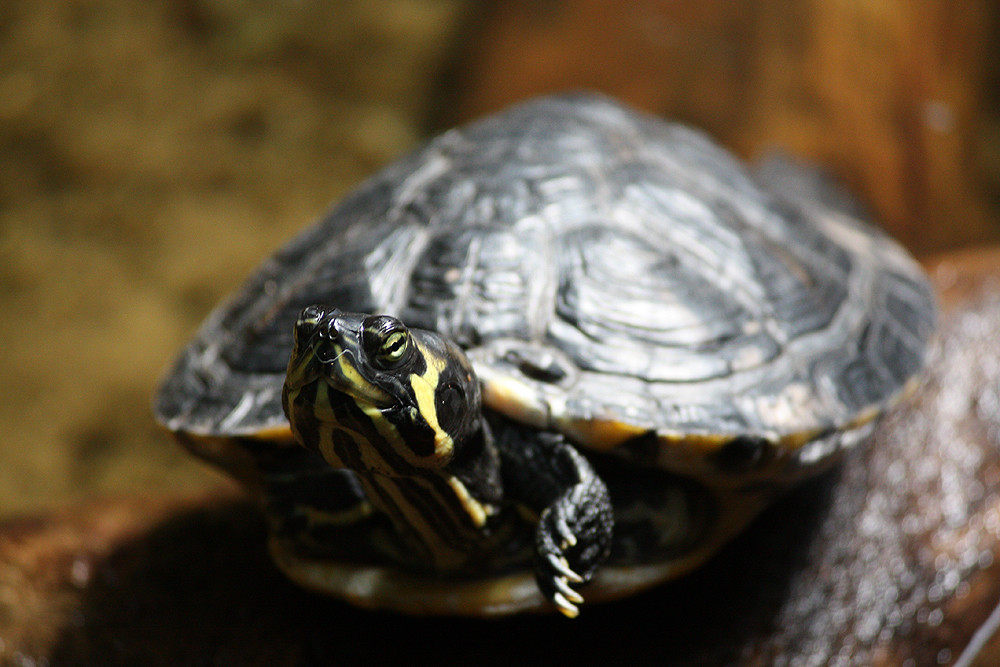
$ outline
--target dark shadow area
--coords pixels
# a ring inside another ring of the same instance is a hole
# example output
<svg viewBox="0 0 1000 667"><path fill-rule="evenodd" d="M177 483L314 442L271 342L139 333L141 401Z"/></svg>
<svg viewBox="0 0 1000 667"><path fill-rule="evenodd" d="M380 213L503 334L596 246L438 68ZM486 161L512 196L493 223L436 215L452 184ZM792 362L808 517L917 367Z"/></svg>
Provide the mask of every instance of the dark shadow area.
<svg viewBox="0 0 1000 667"><path fill-rule="evenodd" d="M698 573L631 599L586 608L580 618L572 621L553 615L528 615L492 621L459 618L417 618L359 610L340 602L302 591L286 581L266 558L264 525L250 505L236 504L181 514L113 554L95 577L86 595L78 621L65 629L51 664L240 665L373 665L402 663L419 655L421 661L442 664L601 664L613 660L628 664L713 664L736 657L741 647L766 630L826 506L835 473L794 492L762 517L757 524Z"/></svg>

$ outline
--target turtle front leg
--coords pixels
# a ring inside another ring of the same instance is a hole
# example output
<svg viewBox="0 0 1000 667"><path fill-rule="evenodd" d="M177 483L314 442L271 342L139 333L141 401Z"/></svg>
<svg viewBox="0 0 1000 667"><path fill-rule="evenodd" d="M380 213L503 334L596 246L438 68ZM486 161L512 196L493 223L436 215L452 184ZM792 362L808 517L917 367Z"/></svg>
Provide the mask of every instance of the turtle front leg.
<svg viewBox="0 0 1000 667"><path fill-rule="evenodd" d="M505 495L528 508L538 516L535 538L535 575L541 591L565 616L576 617L583 599L574 587L588 582L610 553L613 529L613 511L607 487L586 458L558 433L539 431L497 419L492 424L501 460L501 470Z"/></svg>

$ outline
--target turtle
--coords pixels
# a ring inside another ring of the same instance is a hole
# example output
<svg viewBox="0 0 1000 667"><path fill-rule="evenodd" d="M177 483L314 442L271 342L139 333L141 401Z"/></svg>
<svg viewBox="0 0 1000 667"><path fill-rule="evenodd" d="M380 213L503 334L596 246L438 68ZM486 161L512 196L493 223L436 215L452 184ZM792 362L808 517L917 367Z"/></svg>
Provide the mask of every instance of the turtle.
<svg viewBox="0 0 1000 667"><path fill-rule="evenodd" d="M552 608L575 617L583 601L616 599L690 572L706 561L787 489L833 466L847 450L867 441L878 419L917 384L937 315L933 294L921 267L898 243L867 221L864 209L815 170L779 156L749 167L697 129L641 112L600 94L580 92L531 99L436 137L371 177L261 265L235 294L213 311L167 372L154 401L155 417L191 451L229 471L254 494L267 520L269 550L276 564L293 582L367 607L417 614L488 616Z"/></svg>

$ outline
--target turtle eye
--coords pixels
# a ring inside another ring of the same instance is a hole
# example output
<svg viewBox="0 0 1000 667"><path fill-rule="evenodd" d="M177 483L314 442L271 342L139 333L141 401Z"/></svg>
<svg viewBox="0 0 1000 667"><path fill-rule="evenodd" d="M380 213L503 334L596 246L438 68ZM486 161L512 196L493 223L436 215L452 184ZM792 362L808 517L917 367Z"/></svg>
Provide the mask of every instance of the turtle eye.
<svg viewBox="0 0 1000 667"><path fill-rule="evenodd" d="M407 359L411 346L411 337L409 332L399 320L386 316L374 316L366 319L362 326L362 336L364 345L369 356L382 368L390 368L398 365Z"/></svg>
<svg viewBox="0 0 1000 667"><path fill-rule="evenodd" d="M394 365L404 359L408 350L409 338L408 332L402 331L397 331L389 334L382 344L377 356L379 361L388 366Z"/></svg>

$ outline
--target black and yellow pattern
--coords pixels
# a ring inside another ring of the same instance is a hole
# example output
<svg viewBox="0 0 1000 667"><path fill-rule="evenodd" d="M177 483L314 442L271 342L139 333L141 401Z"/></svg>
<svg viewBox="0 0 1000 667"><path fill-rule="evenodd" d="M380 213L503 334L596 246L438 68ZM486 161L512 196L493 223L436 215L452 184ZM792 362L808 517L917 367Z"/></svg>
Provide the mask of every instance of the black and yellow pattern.
<svg viewBox="0 0 1000 667"><path fill-rule="evenodd" d="M526 524L518 507L527 509L535 527L539 583L543 592L564 612L574 616L582 598L570 585L584 582L607 556L611 540L611 509L606 489L585 459L553 433L539 439L537 431L500 427L504 437L495 438L482 409L479 385L462 350L433 332L407 329L397 318L349 313L314 305L302 311L295 328L295 347L288 366L283 402L296 439L335 468L353 471L366 499L391 521L402 546L400 559L414 569L465 576L523 566L531 552L515 548L514 533Z"/></svg>
<svg viewBox="0 0 1000 667"><path fill-rule="evenodd" d="M260 494L273 525L272 554L293 579L364 604L437 613L506 613L549 603L573 615L582 589L589 598L626 594L695 567L746 526L757 512L790 485L829 467L843 451L864 442L877 420L916 382L936 317L927 277L901 246L858 217L847 196L809 170L781 159L750 169L696 130L636 112L601 96L580 94L537 99L441 136L373 176L317 223L269 258L235 295L211 315L168 373L155 402L156 417L196 453L224 467ZM526 571L533 571L538 587L523 587ZM309 456L297 459L289 449L302 445Z"/></svg>
<svg viewBox="0 0 1000 667"><path fill-rule="evenodd" d="M484 447L481 419L470 410L459 410L470 402L478 406L479 388L468 366L446 359L448 344L426 331L414 335L394 318L347 314L331 309L307 308L296 325L296 347L289 365L284 400L295 436L306 448L321 454L330 465L354 471L368 499L391 519L403 541L412 551L412 561L442 572L460 570L484 559L482 554L493 534L489 519L497 514L500 488L478 479L472 492L450 466L459 449Z"/></svg>

